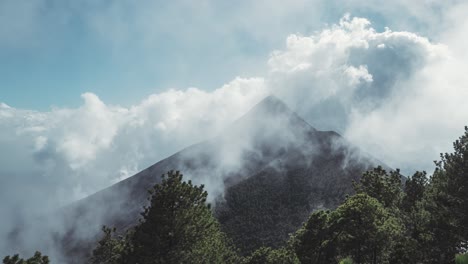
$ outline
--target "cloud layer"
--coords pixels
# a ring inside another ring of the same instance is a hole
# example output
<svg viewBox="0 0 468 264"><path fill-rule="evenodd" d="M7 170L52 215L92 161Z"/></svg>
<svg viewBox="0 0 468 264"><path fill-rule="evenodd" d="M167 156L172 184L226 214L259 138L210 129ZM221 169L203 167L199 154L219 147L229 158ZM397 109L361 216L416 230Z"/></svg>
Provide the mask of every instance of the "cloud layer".
<svg viewBox="0 0 468 264"><path fill-rule="evenodd" d="M387 131L395 138L398 131L392 131L393 118L405 126L404 118L422 120L417 114L427 108L429 98L443 98L441 94L452 95L436 85L427 86L438 66L455 64L446 46L432 43L427 39L409 32L394 32L388 29L383 32L375 32L368 20L347 15L340 22L310 36L292 35L288 36L285 49L272 52L268 61L268 76L252 78L236 78L222 87L209 92L196 88L169 91L151 95L136 105L129 107L106 105L97 95L90 93L82 94L83 104L79 108L71 109L57 108L47 112L16 109L3 104L0 110L3 149L10 149L1 160L3 172L16 173L19 177L45 179L54 184L55 191L65 195L61 201L68 202L128 176L183 147L215 135L225 126L240 116L266 95L273 93L282 99L319 129L333 129L345 134L360 146L367 148L364 138L376 138L371 143L384 147L389 140L395 147L399 145L425 147L424 141L412 139L413 144L392 141L392 137L377 137ZM387 151L369 147L370 152L378 157L389 157L392 166L406 166L408 162L390 156L398 150ZM459 120L449 128L462 127L463 122ZM414 105L413 110L404 108L409 104ZM416 136L420 128L413 128Z"/></svg>

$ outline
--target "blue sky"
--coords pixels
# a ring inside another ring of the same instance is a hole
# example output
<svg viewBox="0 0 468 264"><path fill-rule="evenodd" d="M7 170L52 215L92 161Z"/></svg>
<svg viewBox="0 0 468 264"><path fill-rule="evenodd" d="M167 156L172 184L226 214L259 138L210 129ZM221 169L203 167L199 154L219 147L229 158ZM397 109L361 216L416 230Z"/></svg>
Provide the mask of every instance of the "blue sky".
<svg viewBox="0 0 468 264"><path fill-rule="evenodd" d="M150 94L171 88L184 89L188 87L196 87L206 90L213 90L236 76L250 77L262 74L266 71L265 62L272 50L284 48L284 38L291 33L310 34L328 24L334 23L347 12L370 19L374 28L380 30L389 25L395 30L425 31L430 22L416 18L392 19L393 14L381 9L369 7L365 1L332 2L324 1L292 1L287 5L277 1L258 1L253 4L248 1L238 1L234 4L229 1L139 1L137 5L132 1L92 1L88 0L72 1L43 0L33 1L1 0L0 5L0 102L19 108L46 110L52 106L65 107L77 107L81 102L80 95L85 92L93 92L108 103L124 105L134 104Z"/></svg>
<svg viewBox="0 0 468 264"><path fill-rule="evenodd" d="M107 101L120 104L133 103L151 93L170 88L183 88L194 86L213 89L223 84L226 80L243 73L242 58L249 61L267 58L273 40L255 39L251 33L241 28L235 32L223 32L205 25L211 23L225 23L221 20L215 21L216 17L200 18L205 15L203 9L175 10L171 7L165 7L164 1L156 2L141 1L141 6L133 6L129 3L106 1L99 5L89 4L93 1L82 1L75 5L65 1L38 1L36 5L26 4L22 6L14 1L1 1L0 9L3 16L2 23L4 36L0 42L0 73L1 101L13 106L22 108L47 109L50 105L67 106L77 106L80 102L79 95L87 91L94 92ZM185 16L185 19L176 18L174 22L164 21L160 24L154 23L152 18L161 16L165 18L172 16ZM10 30L4 29L15 23L22 24ZM13 15L21 12L25 8L30 10L23 15ZM173 14L165 14L167 9ZM145 10L148 6L153 10ZM277 37L282 40L285 36Z"/></svg>

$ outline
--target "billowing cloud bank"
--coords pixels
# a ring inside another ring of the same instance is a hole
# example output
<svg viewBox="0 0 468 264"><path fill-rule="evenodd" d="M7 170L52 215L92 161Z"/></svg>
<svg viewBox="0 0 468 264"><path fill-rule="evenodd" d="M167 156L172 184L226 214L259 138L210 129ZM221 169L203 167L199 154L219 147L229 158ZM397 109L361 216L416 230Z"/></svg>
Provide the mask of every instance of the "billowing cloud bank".
<svg viewBox="0 0 468 264"><path fill-rule="evenodd" d="M431 169L431 161L438 157L438 153L450 150L451 143L462 131L464 125L468 123L468 95L466 69L466 55L457 43L457 32L447 32L447 43L437 45L426 38L410 32L397 32L386 29L380 33L374 30L367 19L345 15L340 22L310 36L294 34L287 37L285 49L272 52L268 61L268 74L262 77L236 78L216 90L209 92L196 88L169 91L150 95L138 104L128 107L108 105L92 93L84 93L82 106L72 109L58 108L45 112L17 109L4 103L0 105L0 191L0 211L15 212L11 218L3 219L0 236L4 235L9 226L28 211L49 209L82 197L129 176L187 145L214 136L265 96L272 93L282 99L315 127L322 130L335 130L343 134L352 142L393 167L403 168L407 172L417 169ZM466 23L456 30L468 28Z"/></svg>

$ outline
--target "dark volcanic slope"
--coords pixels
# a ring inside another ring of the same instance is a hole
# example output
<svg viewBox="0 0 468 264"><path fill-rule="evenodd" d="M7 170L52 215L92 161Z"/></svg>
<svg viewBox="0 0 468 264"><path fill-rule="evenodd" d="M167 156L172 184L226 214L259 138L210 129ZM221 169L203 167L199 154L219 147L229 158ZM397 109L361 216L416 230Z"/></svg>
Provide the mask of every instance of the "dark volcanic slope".
<svg viewBox="0 0 468 264"><path fill-rule="evenodd" d="M86 250L99 233L100 226L104 224L122 229L126 229L137 222L142 207L146 202L147 190L160 180L160 175L172 169L181 170L184 175L198 184L205 184L211 197L216 199L215 213L224 229L245 253L260 245L277 246L282 244L289 234L298 228L312 210L323 207L335 207L351 190L352 180L357 180L363 171L379 163L347 143L341 136L334 132L317 131L275 97L271 96L262 101L219 136L210 140L189 147L161 161L125 180L73 204L65 210L67 229L65 247L71 256Z"/></svg>
<svg viewBox="0 0 468 264"><path fill-rule="evenodd" d="M220 199L215 209L216 216L222 225L224 231L231 237L242 252L246 254L261 246L271 246L276 247L284 245L290 234L296 231L307 218L312 211L319 208L335 208L352 190L352 180L358 180L363 171L367 170L374 163L369 159L350 159L345 154L349 149L344 148L336 150L334 140L342 140L338 135L332 132L315 132L315 139L311 138L311 143L319 137L318 144L313 146L317 152L312 155L306 155L299 149L291 148L280 155L263 168L246 179L226 189L224 199Z"/></svg>

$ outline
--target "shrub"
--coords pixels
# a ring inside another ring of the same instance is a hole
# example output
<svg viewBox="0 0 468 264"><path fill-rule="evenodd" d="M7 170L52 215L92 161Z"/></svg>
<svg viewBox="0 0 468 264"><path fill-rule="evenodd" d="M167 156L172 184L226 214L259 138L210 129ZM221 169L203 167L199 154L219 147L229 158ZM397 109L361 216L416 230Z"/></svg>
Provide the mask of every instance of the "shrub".
<svg viewBox="0 0 468 264"><path fill-rule="evenodd" d="M351 258L350 257L346 257L348 258L343 259L338 263L340 264L353 264L353 262Z"/></svg>
<svg viewBox="0 0 468 264"><path fill-rule="evenodd" d="M455 263L458 264L468 264L468 254L458 254L457 256L456 254Z"/></svg>

